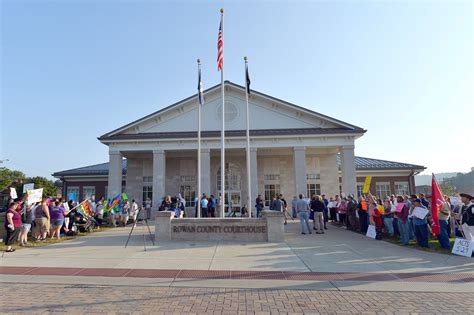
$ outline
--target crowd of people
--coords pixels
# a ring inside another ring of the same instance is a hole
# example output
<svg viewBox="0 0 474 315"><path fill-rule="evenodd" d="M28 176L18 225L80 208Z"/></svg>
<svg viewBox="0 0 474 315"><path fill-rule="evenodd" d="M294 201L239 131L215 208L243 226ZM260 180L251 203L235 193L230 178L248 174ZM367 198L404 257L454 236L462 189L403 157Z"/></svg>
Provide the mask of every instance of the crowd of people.
<svg viewBox="0 0 474 315"><path fill-rule="evenodd" d="M422 193L415 195L393 195L378 199L370 193L357 198L353 195L328 197L315 195L307 199L302 193L288 204L282 194L275 195L268 205L270 210L283 212L285 216L285 225L288 217L300 219L301 234L325 234L328 222L365 235L370 227L375 228L375 238L379 240L385 237L399 237L403 245L408 245L410 240L415 240L420 247L429 247L429 239L433 218L431 214L431 200ZM10 201L5 217L6 238L5 238L6 252L13 252L12 244L18 241L21 246L28 246L28 234L34 241L44 241L47 237L59 239L62 234L66 234L75 228L78 215L77 207L81 205L71 200L65 203L60 199L43 197L41 201L30 205L25 205L26 195L22 200ZM471 195L463 193L460 197L462 202L457 204L451 204L449 196L444 196L445 201L438 214L439 233L437 238L441 247L447 250L451 249L450 236L465 237L462 226L467 225L469 229L474 227L474 199ZM107 201L101 200L96 203L92 200L87 200L91 210L90 218L81 212L81 216L85 221L92 220L97 227L106 224L114 227L121 226L136 222L140 209L135 200L121 199L112 208ZM195 198L195 217L201 210L200 217L217 217L219 210L219 202L215 196L203 194L201 198ZM173 197L169 195L163 198L159 211L175 211L175 217L184 218L186 201L179 195ZM260 217L266 201L259 194L255 201L256 215ZM143 219L150 219L152 203L147 197L143 204ZM247 212L244 206L241 210L242 217ZM416 212L420 210L426 214L422 217ZM312 220L313 227L309 226Z"/></svg>
<svg viewBox="0 0 474 315"><path fill-rule="evenodd" d="M300 221L302 234L312 234L312 229L318 234L324 234L327 227L327 222L332 222L353 231L366 234L370 226L375 227L376 239L381 240L384 235L391 237L398 236L404 246L408 245L410 240L416 240L418 246L425 248L429 247L429 237L434 218L431 213L431 200L422 193L417 195L387 196L381 199L369 194L355 198L353 194L346 197L336 195L327 199L325 195L315 195L310 199L301 194L298 197L294 196L291 205L293 218L299 217ZM470 227L474 226L474 199L470 194L460 194L462 203L455 205L451 204L449 196L445 196L445 201L438 214L440 231L437 236L440 246L446 250L450 250L450 236L465 237L462 227L463 223ZM286 211L287 205L281 195L277 195L272 203L277 207L270 207L271 210ZM261 195L256 200L257 212L262 205ZM426 210L424 215L418 215L419 208ZM313 221L313 229L310 228L310 221Z"/></svg>
<svg viewBox="0 0 474 315"><path fill-rule="evenodd" d="M26 204L27 194L22 200L10 200L5 216L4 225L6 232L4 240L6 252L14 252L13 244L18 242L20 246L28 246L28 239L38 242L45 241L47 238L60 240L61 235L75 234L79 231L83 232L90 231L103 225L109 225L113 227L122 226L136 222L139 211L139 207L135 200L130 201L126 199L121 199L112 209L107 209L107 202L102 199L96 203L93 199L86 200L79 204L71 199L66 203L60 198L43 197L41 201L28 205ZM143 218L149 219L151 216L151 200L147 199L144 203L144 209ZM86 202L90 213L87 213L79 207Z"/></svg>

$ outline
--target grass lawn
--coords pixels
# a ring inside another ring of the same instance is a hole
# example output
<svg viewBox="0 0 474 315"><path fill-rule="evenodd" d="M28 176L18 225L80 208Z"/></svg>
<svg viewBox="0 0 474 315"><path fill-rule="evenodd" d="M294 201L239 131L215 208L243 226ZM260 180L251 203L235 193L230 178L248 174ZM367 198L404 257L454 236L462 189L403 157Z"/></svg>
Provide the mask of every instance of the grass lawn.
<svg viewBox="0 0 474 315"><path fill-rule="evenodd" d="M68 240L75 239L75 238L84 236L89 234L91 233L79 233L78 235L74 236L62 236L60 240L47 238L45 241L36 241L31 238L31 236L29 236L28 241L28 246L26 247L40 247L45 246L50 244L59 243ZM3 212L0 216L0 238L2 238L2 244L4 247L4 239L6 235L6 231L4 225L5 215ZM107 230L113 227L105 226L101 226L100 230L94 230L94 232ZM24 248L17 243L16 243L12 245L12 247L18 250Z"/></svg>
<svg viewBox="0 0 474 315"><path fill-rule="evenodd" d="M444 254L451 254L451 250L447 250L441 247L438 240L437 239L430 236L428 243L429 247L430 248L423 248L418 246L416 240L410 240L409 242L408 247L417 249L419 250L432 252L436 252ZM392 237L384 235L382 239L382 240L402 246L403 246L401 241L399 237L398 236L394 236ZM453 246L456 238L450 238L450 243L452 249Z"/></svg>

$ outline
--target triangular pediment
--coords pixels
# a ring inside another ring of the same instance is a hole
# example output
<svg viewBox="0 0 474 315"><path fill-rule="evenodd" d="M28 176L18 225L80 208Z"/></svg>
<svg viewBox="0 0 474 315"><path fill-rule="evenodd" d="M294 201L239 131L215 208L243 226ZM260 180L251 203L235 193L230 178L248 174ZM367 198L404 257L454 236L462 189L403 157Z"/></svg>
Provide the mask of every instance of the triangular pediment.
<svg viewBox="0 0 474 315"><path fill-rule="evenodd" d="M353 131L359 130L363 133L363 129L293 104L275 98L256 91L252 91L249 98L249 112L250 130L307 129L313 128L324 129L345 129ZM198 129L198 103L197 96L195 95L147 116L102 136L101 139L119 135L125 135L155 133L194 132ZM225 127L226 131L246 130L246 100L245 89L241 86L225 81L225 104L226 120ZM221 130L222 119L221 98L221 87L219 85L205 91L205 104L201 106L201 131L216 131Z"/></svg>

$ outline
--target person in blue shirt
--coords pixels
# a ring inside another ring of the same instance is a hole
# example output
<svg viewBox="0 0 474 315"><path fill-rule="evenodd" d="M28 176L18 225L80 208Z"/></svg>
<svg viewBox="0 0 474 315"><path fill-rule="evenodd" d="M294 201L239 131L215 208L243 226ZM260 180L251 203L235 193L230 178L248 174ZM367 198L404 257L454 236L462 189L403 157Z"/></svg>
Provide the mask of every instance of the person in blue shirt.
<svg viewBox="0 0 474 315"><path fill-rule="evenodd" d="M209 202L205 194L203 194L201 201L201 205L202 217L208 217L208 202Z"/></svg>
<svg viewBox="0 0 474 315"><path fill-rule="evenodd" d="M429 233L428 229L427 216L426 216L422 219L415 216L413 216L413 220L415 236L418 244L420 247L429 248L428 243ZM418 208L427 209L422 203L422 201L420 198L416 198L413 202L414 206L414 211L418 206Z"/></svg>

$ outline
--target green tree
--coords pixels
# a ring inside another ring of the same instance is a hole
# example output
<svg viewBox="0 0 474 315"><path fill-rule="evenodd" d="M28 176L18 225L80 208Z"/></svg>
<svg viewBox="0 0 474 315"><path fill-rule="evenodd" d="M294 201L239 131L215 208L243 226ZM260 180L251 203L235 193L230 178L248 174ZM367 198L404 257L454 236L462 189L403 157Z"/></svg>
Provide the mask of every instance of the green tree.
<svg viewBox="0 0 474 315"><path fill-rule="evenodd" d="M0 168L0 191L2 191L10 187L16 187L20 185L21 186L25 181L26 176L23 172L16 170L10 170L7 168L4 167Z"/></svg>
<svg viewBox="0 0 474 315"><path fill-rule="evenodd" d="M26 182L30 183L34 183L34 185L35 189L42 188L43 188L43 196L52 196L56 197L58 188L56 187L54 182L52 180L48 180L47 178L39 176L35 176L37 177L27 177Z"/></svg>
<svg viewBox="0 0 474 315"><path fill-rule="evenodd" d="M457 196L456 187L449 182L444 182L444 181L439 184L439 185L441 189L443 194L450 196Z"/></svg>

